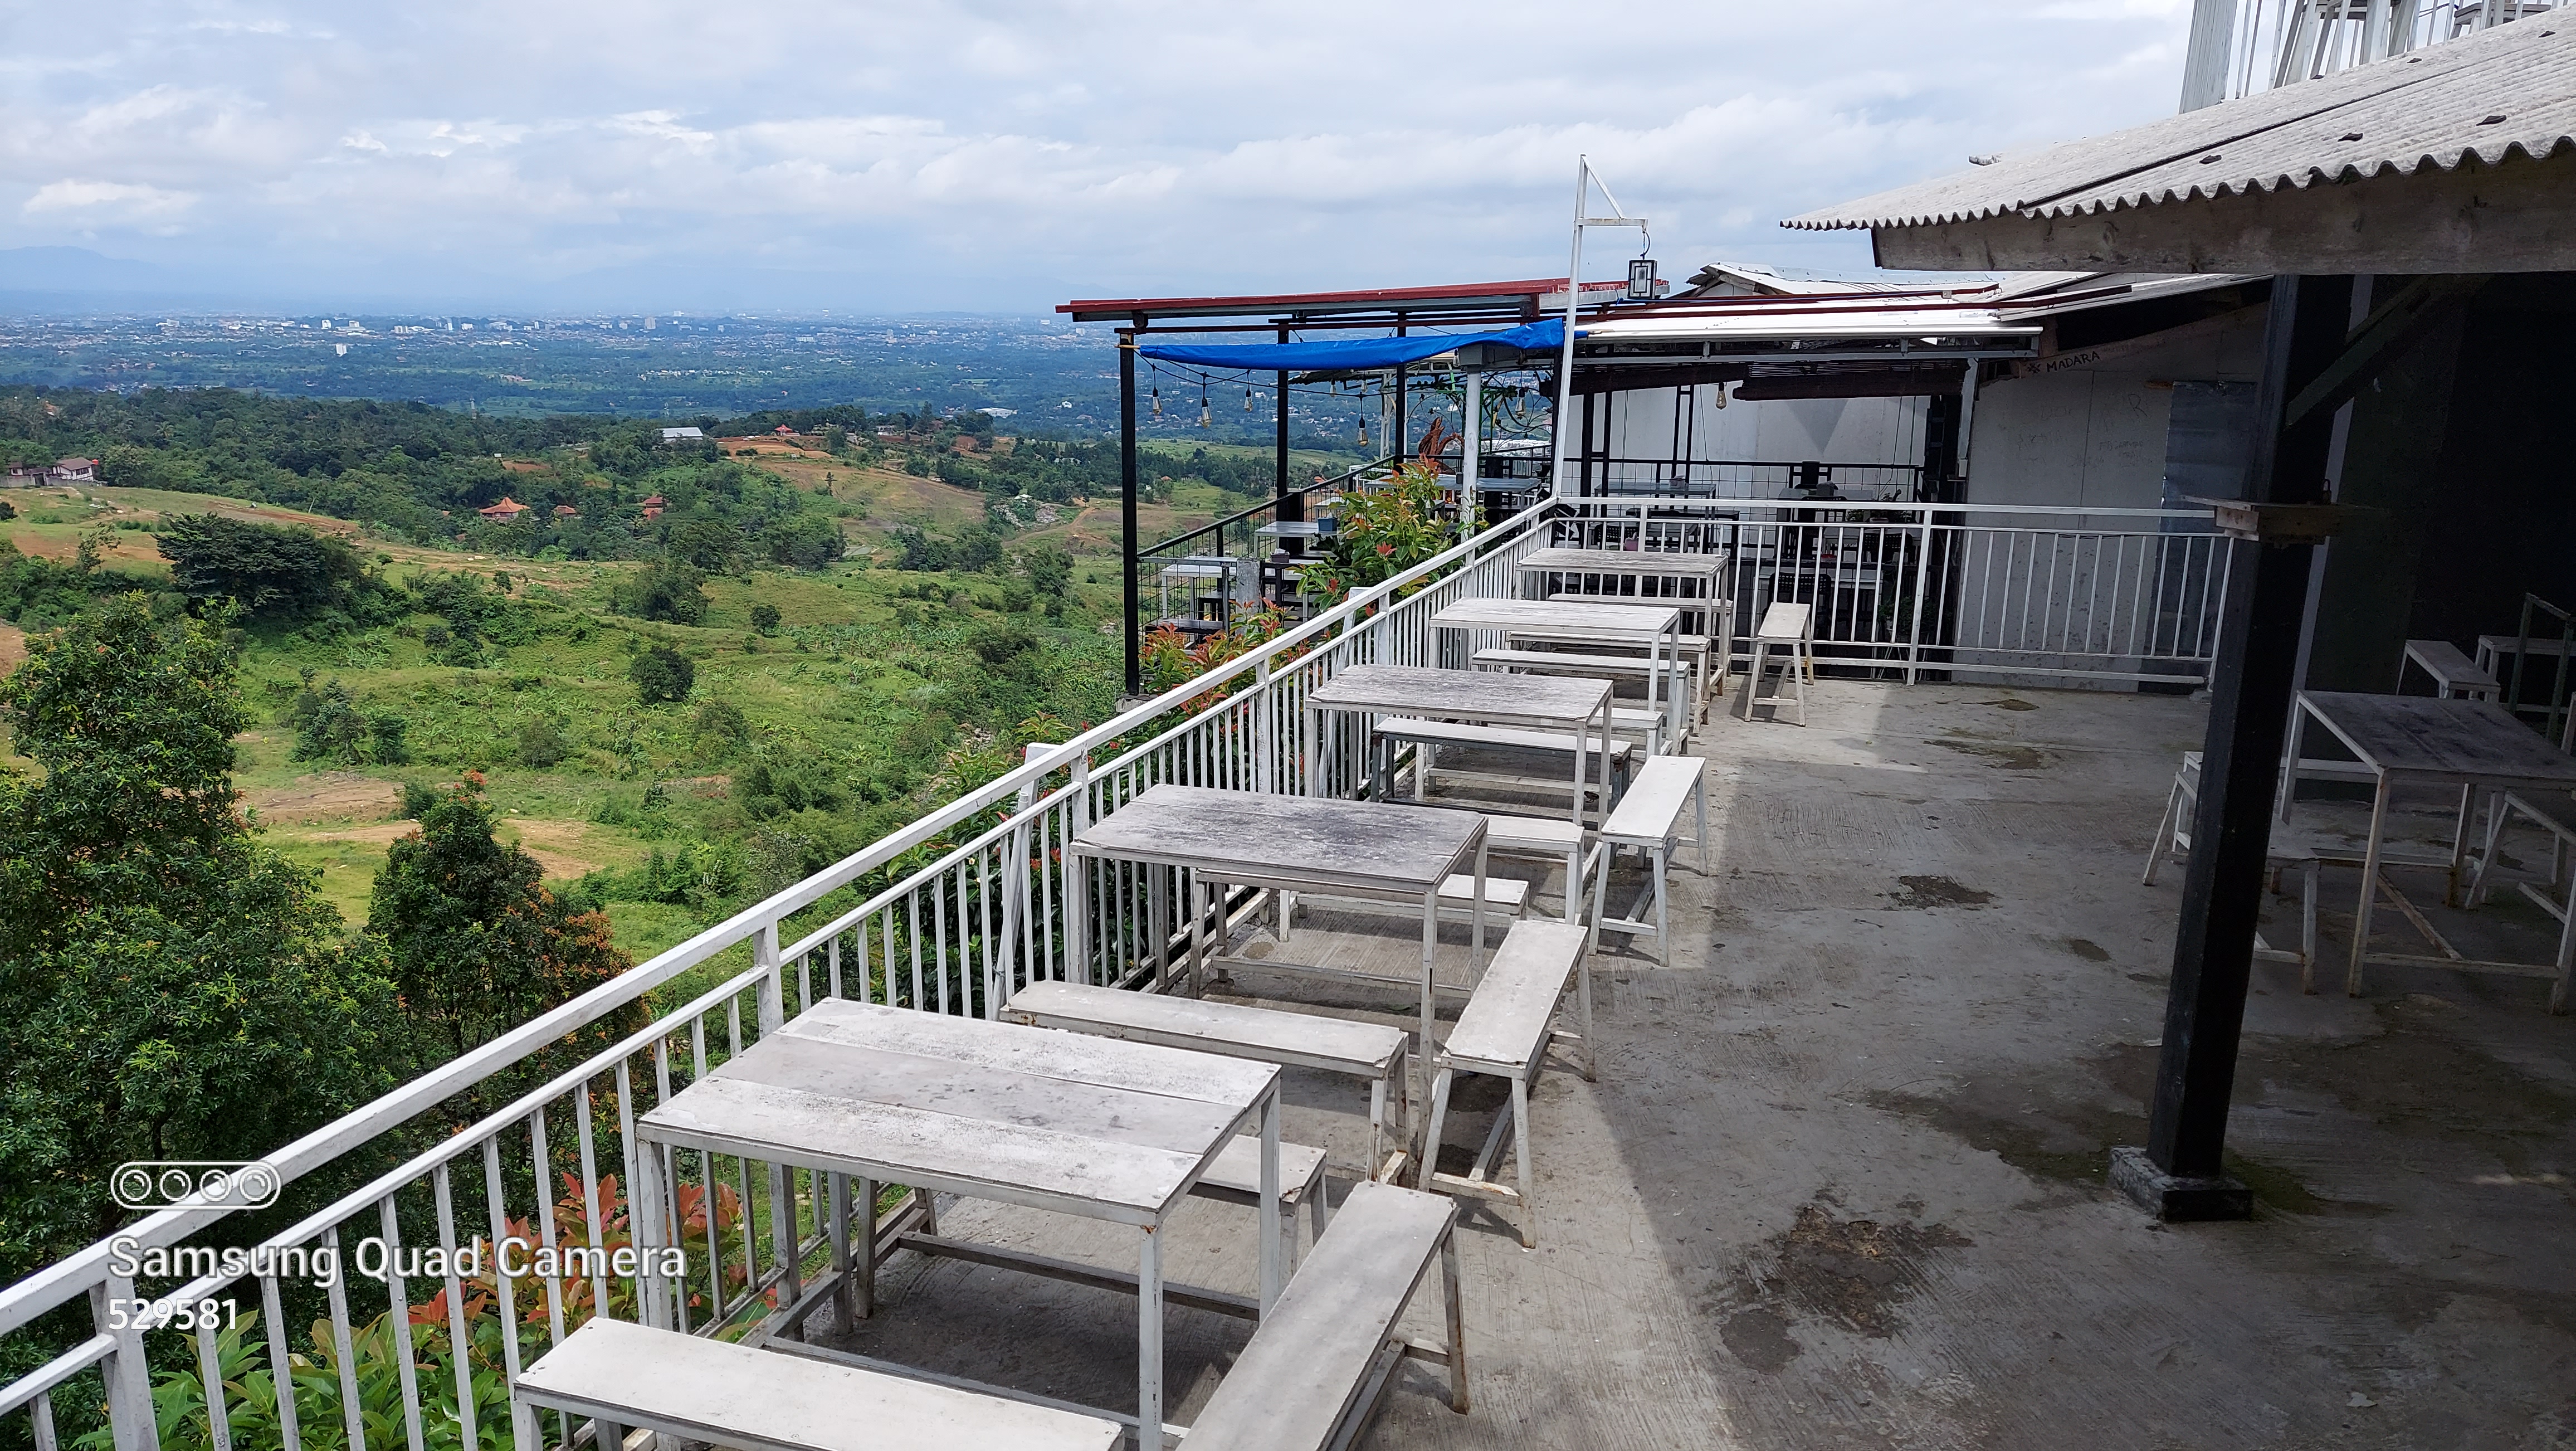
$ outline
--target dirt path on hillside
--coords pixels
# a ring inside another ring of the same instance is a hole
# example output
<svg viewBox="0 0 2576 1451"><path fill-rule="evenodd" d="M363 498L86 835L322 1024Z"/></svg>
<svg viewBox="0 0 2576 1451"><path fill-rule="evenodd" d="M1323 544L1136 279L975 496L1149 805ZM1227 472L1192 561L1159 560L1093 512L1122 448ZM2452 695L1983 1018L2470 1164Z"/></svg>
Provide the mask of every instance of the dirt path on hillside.
<svg viewBox="0 0 2576 1451"><path fill-rule="evenodd" d="M352 772L329 772L300 777L286 786L255 789L244 793L244 805L257 809L265 822L276 824L382 818L401 805L400 785Z"/></svg>

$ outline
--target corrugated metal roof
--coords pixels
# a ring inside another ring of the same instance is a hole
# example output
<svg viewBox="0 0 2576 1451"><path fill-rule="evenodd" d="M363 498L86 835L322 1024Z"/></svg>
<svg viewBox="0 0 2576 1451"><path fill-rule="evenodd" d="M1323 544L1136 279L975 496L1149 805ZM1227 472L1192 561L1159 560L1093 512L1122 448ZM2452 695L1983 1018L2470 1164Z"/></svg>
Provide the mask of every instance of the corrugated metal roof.
<svg viewBox="0 0 2576 1451"><path fill-rule="evenodd" d="M2031 217L2065 216L2416 171L2427 166L2449 172L2471 155L2492 166L2518 153L2537 159L2576 142L2576 22L2548 12L2420 51L2102 136L2065 143L1789 219L1782 225L1800 229L1899 228L1967 221L2010 213Z"/></svg>

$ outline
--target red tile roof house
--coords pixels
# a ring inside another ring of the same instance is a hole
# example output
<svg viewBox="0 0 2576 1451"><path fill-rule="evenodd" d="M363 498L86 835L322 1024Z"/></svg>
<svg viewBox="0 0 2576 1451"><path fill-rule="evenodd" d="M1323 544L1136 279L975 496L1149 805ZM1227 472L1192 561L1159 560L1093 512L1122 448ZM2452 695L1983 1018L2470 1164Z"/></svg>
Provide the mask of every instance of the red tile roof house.
<svg viewBox="0 0 2576 1451"><path fill-rule="evenodd" d="M477 511L482 517L499 522L517 522L531 508L506 496L502 501Z"/></svg>
<svg viewBox="0 0 2576 1451"><path fill-rule="evenodd" d="M578 518L578 511L576 507L568 504L557 504L552 511L553 517L559 519Z"/></svg>

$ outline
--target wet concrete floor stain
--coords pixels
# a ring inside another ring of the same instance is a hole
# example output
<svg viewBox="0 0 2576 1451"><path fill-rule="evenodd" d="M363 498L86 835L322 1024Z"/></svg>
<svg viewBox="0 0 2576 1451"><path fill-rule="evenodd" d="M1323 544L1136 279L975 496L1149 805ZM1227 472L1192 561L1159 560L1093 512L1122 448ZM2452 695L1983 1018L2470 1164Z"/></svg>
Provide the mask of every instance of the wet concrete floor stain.
<svg viewBox="0 0 2576 1451"><path fill-rule="evenodd" d="M2038 705L2032 702L2011 698L2004 698L1980 703L1987 705L2014 711L2030 711L2039 709Z"/></svg>
<svg viewBox="0 0 2576 1451"><path fill-rule="evenodd" d="M2031 746L2002 744L1972 740L1936 739L1930 743L1962 754L1983 757L1991 768L2018 771L2035 771L2044 769L2050 764L2049 757L2043 752Z"/></svg>
<svg viewBox="0 0 2576 1451"><path fill-rule="evenodd" d="M1890 894L1897 908L1908 910L1926 910L1938 907L1981 907L1995 900L1992 893L1964 886L1945 876L1913 875L1896 878L1905 891Z"/></svg>

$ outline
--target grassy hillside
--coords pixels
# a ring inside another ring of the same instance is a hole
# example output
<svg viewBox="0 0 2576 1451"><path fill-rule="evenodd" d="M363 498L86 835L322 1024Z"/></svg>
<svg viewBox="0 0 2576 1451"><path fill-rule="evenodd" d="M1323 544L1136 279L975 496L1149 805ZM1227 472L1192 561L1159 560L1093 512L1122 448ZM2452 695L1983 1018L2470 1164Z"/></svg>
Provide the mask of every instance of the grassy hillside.
<svg viewBox="0 0 2576 1451"><path fill-rule="evenodd" d="M504 559L369 542L385 585L414 603L388 622L352 629L309 620L254 619L243 628L245 695L267 723L239 738L239 784L273 844L322 874L325 891L355 926L387 844L407 830L402 789L481 773L487 794L560 888L578 885L604 900L624 947L642 957L730 908L834 860L1000 767L1021 738L1100 718L1113 706L1119 647L1099 623L1114 597L1076 578L1060 620L1048 620L1025 587L1002 575L874 569L868 558L901 523L957 524L978 517L973 494L896 473L834 480L864 518L850 523L856 556L816 572L761 568L706 579L706 616L694 626L636 619L614 610L615 587L646 564ZM347 531L340 521L203 495L76 487L0 493L17 508L0 537L72 578L82 539L93 541L87 590L169 588L154 531L176 513L199 512ZM336 682L364 715L401 715L409 761L295 759L297 698ZM418 601L448 577L470 579L493 614L470 665L458 666L452 619ZM627 673L637 653L659 644L674 647L697 672L688 701L644 705ZM24 652L18 630L0 630L0 669ZM763 604L780 616L767 633L753 623Z"/></svg>

